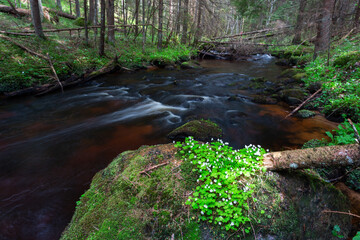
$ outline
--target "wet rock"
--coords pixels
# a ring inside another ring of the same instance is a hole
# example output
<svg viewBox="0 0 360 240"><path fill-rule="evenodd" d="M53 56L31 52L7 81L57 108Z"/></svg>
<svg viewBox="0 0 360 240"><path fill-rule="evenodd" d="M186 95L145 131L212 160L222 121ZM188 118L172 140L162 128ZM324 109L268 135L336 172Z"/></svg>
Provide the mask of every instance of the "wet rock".
<svg viewBox="0 0 360 240"><path fill-rule="evenodd" d="M202 141L210 141L211 139L212 138L217 139L222 137L222 129L215 123L209 120L193 120L177 128L168 134L168 138L172 140L182 140L189 136L195 137L194 138L194 139Z"/></svg>
<svg viewBox="0 0 360 240"><path fill-rule="evenodd" d="M296 68L291 68L284 70L280 75L280 76L285 77L292 77L299 73L303 73L304 71L302 69Z"/></svg>
<svg viewBox="0 0 360 240"><path fill-rule="evenodd" d="M295 74L292 78L298 82L302 82L303 79L307 77L306 73L299 73Z"/></svg>
<svg viewBox="0 0 360 240"><path fill-rule="evenodd" d="M314 112L309 110L303 109L304 110L299 110L296 115L297 117L302 118L309 118L314 116L317 114Z"/></svg>
<svg viewBox="0 0 360 240"><path fill-rule="evenodd" d="M193 61L190 61L186 62L181 63L181 65L180 65L182 69L201 69L201 67L198 62Z"/></svg>
<svg viewBox="0 0 360 240"><path fill-rule="evenodd" d="M291 89L285 89L279 92L279 95L281 99L291 105L299 104L300 103L304 100L307 95L306 91L302 89L298 88L293 88Z"/></svg>
<svg viewBox="0 0 360 240"><path fill-rule="evenodd" d="M174 65L170 64L168 66L167 64L164 68L167 70L175 70L176 68Z"/></svg>
<svg viewBox="0 0 360 240"><path fill-rule="evenodd" d="M276 98L270 97L263 95L255 95L252 100L254 103L263 104L276 104L278 102Z"/></svg>

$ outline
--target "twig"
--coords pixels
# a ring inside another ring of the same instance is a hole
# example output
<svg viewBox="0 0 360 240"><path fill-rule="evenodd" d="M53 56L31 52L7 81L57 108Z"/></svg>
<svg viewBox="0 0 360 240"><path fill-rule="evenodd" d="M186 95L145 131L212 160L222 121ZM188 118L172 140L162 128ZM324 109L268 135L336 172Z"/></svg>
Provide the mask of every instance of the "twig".
<svg viewBox="0 0 360 240"><path fill-rule="evenodd" d="M358 166L354 166L351 170L347 171L346 172L345 174L341 176L334 179L327 180L332 183L334 182L337 182L347 176L354 171L360 167Z"/></svg>
<svg viewBox="0 0 360 240"><path fill-rule="evenodd" d="M299 110L300 110L302 106L303 106L314 97L320 92L322 91L322 88L321 88L318 90L313 94L309 97L302 103L289 114L284 118L284 120L291 116Z"/></svg>
<svg viewBox="0 0 360 240"><path fill-rule="evenodd" d="M323 210L322 213L334 213L347 215L355 217L360 219L360 216L352 213L346 212L337 211Z"/></svg>
<svg viewBox="0 0 360 240"><path fill-rule="evenodd" d="M360 143L360 136L355 126L349 117L348 119L347 119L351 126L352 126L356 139L355 139L359 145Z"/></svg>
<svg viewBox="0 0 360 240"><path fill-rule="evenodd" d="M166 162L159 164L148 168L140 172L140 174L147 174L147 172L148 172L155 169L166 165L170 163L169 162Z"/></svg>
<svg viewBox="0 0 360 240"><path fill-rule="evenodd" d="M58 77L58 76L52 62L50 57L48 53L47 54L47 58L49 59L47 59L49 63L51 69L53 73L56 80L60 86L61 88L62 93L64 93L63 85L62 84L59 78Z"/></svg>

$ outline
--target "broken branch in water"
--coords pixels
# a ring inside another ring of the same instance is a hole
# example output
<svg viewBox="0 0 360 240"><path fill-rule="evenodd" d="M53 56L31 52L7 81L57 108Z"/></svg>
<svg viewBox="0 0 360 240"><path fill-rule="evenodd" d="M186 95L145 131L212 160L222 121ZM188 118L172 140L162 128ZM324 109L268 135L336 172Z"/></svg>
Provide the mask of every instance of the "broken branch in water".
<svg viewBox="0 0 360 240"><path fill-rule="evenodd" d="M313 94L309 97L296 108L289 114L283 119L286 119L291 116L299 110L309 101L313 98L320 92L322 91L322 88L321 88L318 90Z"/></svg>

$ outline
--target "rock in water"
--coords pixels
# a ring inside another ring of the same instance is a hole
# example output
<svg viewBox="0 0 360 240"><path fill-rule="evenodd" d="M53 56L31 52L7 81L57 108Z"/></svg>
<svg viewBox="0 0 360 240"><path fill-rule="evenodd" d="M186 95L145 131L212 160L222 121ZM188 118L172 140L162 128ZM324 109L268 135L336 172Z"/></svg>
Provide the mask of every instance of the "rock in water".
<svg viewBox="0 0 360 240"><path fill-rule="evenodd" d="M177 128L168 134L168 138L172 140L183 140L187 137L190 136L194 137L194 139L202 141L210 141L211 139L212 138L217 139L222 137L222 129L215 123L209 120L193 120Z"/></svg>

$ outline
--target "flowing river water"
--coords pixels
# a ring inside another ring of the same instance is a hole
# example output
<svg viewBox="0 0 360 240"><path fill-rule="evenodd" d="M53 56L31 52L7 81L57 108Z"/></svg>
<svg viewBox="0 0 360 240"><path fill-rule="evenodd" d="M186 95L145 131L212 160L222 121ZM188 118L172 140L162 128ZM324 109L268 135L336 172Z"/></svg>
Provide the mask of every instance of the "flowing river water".
<svg viewBox="0 0 360 240"><path fill-rule="evenodd" d="M63 94L58 93L39 98L33 97L18 99L2 100L0 104L0 239L32 239L43 240L58 239L71 218L80 195L88 188L94 174L105 167L122 151L135 149L143 145L150 145L170 142L165 136L170 131L191 119L211 119L220 125L224 131L224 139L237 148L251 143L275 150L298 147L308 139L325 137L324 133L337 125L319 116L309 119L292 118L281 122L289 110L286 106L254 104L245 97L246 91L236 90L232 83L246 81L253 77L277 78L283 69L274 64L274 59L267 55L258 55L246 61L233 62L218 60L205 60L201 61L202 69L141 71L123 74L111 74L81 87L68 90ZM236 101L229 101L229 96L237 96Z"/></svg>

